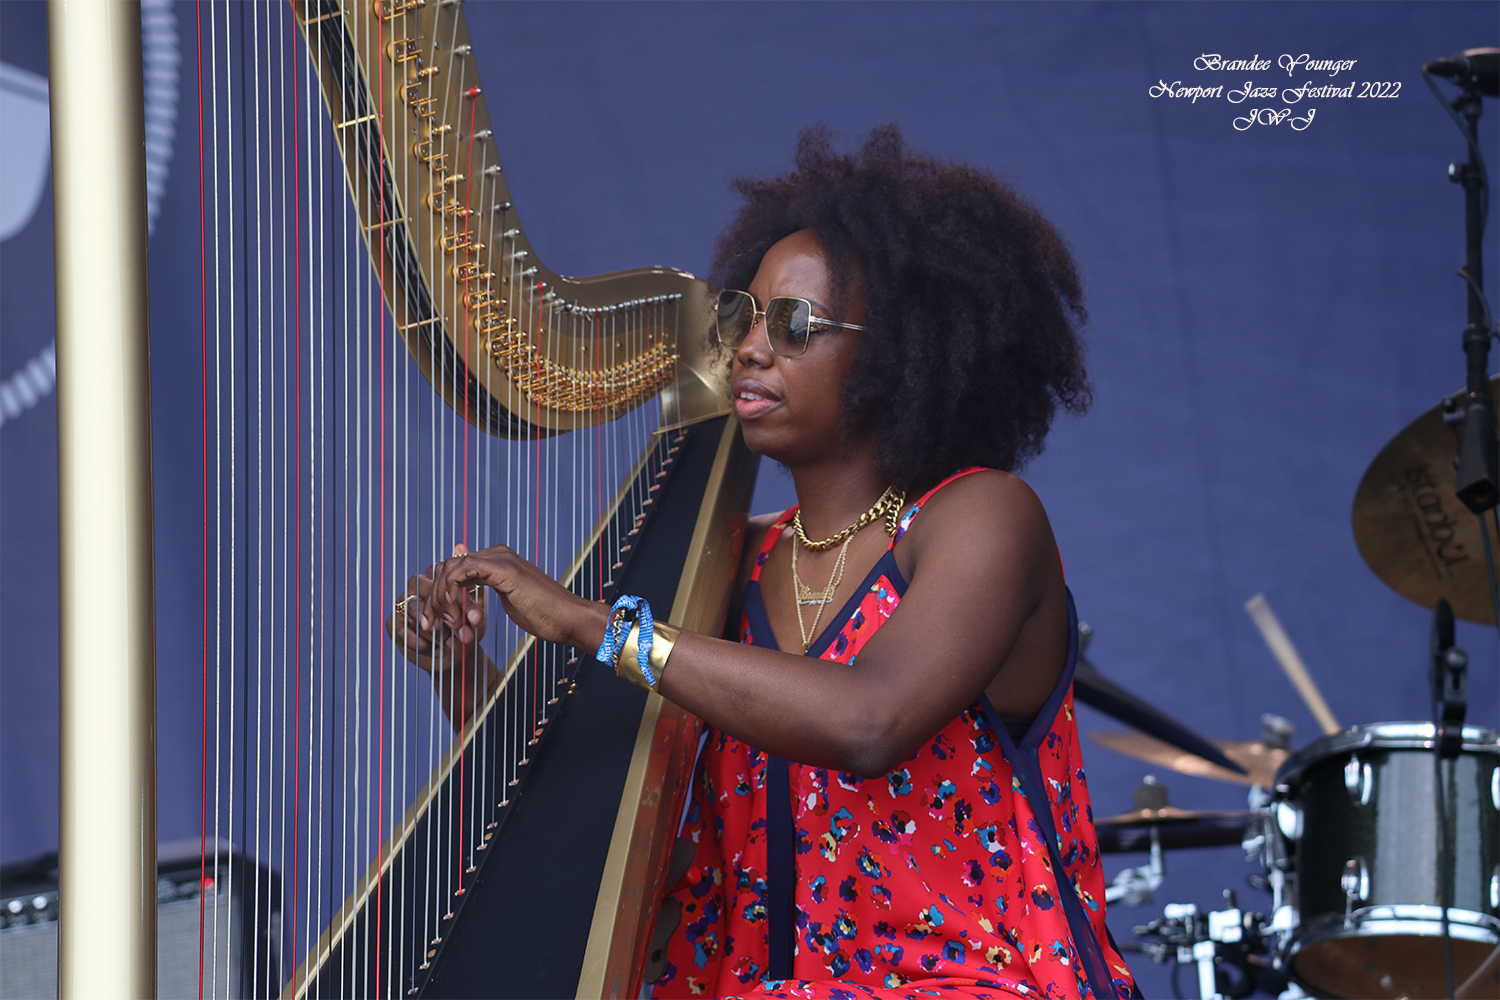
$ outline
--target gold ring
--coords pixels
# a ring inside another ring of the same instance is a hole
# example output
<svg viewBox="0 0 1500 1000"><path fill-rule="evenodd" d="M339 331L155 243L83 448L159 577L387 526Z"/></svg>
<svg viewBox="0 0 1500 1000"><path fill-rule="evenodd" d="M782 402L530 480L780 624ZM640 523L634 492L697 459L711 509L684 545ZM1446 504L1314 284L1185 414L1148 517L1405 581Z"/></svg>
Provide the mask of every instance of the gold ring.
<svg viewBox="0 0 1500 1000"><path fill-rule="evenodd" d="M398 599L395 605L395 611L404 615L408 615L408 606L410 601L416 598L416 595L407 595Z"/></svg>

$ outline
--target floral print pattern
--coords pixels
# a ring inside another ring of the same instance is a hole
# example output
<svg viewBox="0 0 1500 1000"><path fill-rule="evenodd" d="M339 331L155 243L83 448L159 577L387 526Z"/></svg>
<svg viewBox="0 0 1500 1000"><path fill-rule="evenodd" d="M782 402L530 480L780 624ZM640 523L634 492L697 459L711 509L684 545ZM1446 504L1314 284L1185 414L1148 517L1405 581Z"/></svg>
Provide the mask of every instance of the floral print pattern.
<svg viewBox="0 0 1500 1000"><path fill-rule="evenodd" d="M1093 997L1057 892L1064 877L1077 893L1102 948L1118 997L1131 996L1131 973L1104 936L1104 885L1069 688L1053 718L1034 724L1048 727L1038 752L1063 869L1057 873L1035 816L980 704L968 708L897 769L878 779L790 763L796 866L794 980L768 981L766 754L710 728L682 834L695 843L696 884L684 881L674 894L683 907L682 920L668 945L666 971L653 988L653 997L728 996L849 1000L925 997L1046 998ZM905 585L889 549L860 599L831 640L812 647L824 659L850 663L899 604ZM747 613L758 596L758 573L796 508L769 531L746 594ZM935 490L972 470L963 470L920 499L901 518L891 550ZM749 612L740 623L741 641L756 643Z"/></svg>

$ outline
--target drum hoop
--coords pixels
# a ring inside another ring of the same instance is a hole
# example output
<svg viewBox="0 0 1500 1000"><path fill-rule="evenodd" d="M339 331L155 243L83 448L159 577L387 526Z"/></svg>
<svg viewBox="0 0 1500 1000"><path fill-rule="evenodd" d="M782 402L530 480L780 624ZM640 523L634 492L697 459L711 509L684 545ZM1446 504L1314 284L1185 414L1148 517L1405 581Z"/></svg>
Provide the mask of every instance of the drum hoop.
<svg viewBox="0 0 1500 1000"><path fill-rule="evenodd" d="M1275 780L1278 792L1290 787L1313 765L1325 759L1369 748L1431 750L1435 743L1434 726L1429 722L1388 722L1352 727L1348 730L1319 738L1292 754L1278 769ZM1462 749L1463 753L1500 755L1500 732L1476 726L1465 726L1462 731Z"/></svg>
<svg viewBox="0 0 1500 1000"><path fill-rule="evenodd" d="M1344 915L1334 913L1322 914L1296 928L1289 937L1285 952L1288 962L1306 946L1323 941L1347 937L1370 937L1404 935L1423 937L1442 937L1441 907L1429 904L1388 904L1355 909L1348 918L1354 926L1346 927ZM1448 909L1450 936L1455 939L1494 945L1500 944L1500 919L1485 913L1454 907Z"/></svg>
<svg viewBox="0 0 1500 1000"><path fill-rule="evenodd" d="M1338 914L1324 914L1296 928L1278 951L1276 965L1311 993L1316 986L1298 973L1296 960L1302 951L1314 945L1352 937L1412 936L1426 938L1442 938L1441 907L1423 904L1368 906L1352 912L1353 927L1345 928L1345 918ZM1492 946L1500 945L1500 920L1486 914L1458 908L1449 908L1449 934L1453 940L1470 941Z"/></svg>

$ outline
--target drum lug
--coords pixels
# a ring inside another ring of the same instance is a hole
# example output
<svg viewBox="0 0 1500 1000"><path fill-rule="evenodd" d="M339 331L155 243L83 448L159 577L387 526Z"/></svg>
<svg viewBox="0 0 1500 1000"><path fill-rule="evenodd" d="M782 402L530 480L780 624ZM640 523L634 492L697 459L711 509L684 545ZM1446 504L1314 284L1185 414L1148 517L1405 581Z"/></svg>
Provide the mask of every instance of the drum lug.
<svg viewBox="0 0 1500 1000"><path fill-rule="evenodd" d="M1359 806L1368 805L1372 797L1374 780L1372 767L1367 763L1361 763L1357 755L1352 755L1344 768L1344 779L1346 788L1352 801Z"/></svg>
<svg viewBox="0 0 1500 1000"><path fill-rule="evenodd" d="M1356 856L1346 862L1340 883L1346 897L1346 906L1344 924L1346 929L1353 927L1352 913L1355 901L1364 902L1369 899L1370 889L1368 867L1364 858Z"/></svg>
<svg viewBox="0 0 1500 1000"><path fill-rule="evenodd" d="M1275 807L1275 817L1277 826L1284 837L1290 841L1299 841L1302 835L1303 821L1302 810L1297 806L1288 802L1278 802Z"/></svg>

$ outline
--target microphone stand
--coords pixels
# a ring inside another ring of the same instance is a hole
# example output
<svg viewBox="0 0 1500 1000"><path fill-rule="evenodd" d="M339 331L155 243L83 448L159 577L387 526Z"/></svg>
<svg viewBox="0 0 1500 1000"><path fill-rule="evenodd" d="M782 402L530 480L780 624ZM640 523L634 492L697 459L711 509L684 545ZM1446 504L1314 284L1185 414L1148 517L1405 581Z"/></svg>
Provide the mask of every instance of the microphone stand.
<svg viewBox="0 0 1500 1000"><path fill-rule="evenodd" d="M1488 70L1489 82L1482 86L1477 58L1492 59L1494 53L1473 50L1423 66L1425 80L1465 135L1469 149L1468 163L1450 163L1449 179L1465 189L1466 263L1460 274L1466 283L1468 321L1463 337L1466 360L1466 405L1462 416L1457 470L1456 495L1480 520L1492 607L1500 628L1500 589L1497 585L1487 523L1488 513L1500 503L1495 410L1488 382L1489 342L1495 331L1483 290L1482 239L1488 208L1488 182L1477 138L1482 92L1495 93L1493 66ZM1428 669L1433 728L1433 781L1438 872L1446 997L1455 996L1454 958L1450 922L1455 864L1449 801L1453 796L1445 785L1462 751L1463 729L1467 706L1467 655L1455 645L1454 618L1449 601L1440 598L1435 607ZM1462 86L1462 93L1450 103L1431 80L1434 69Z"/></svg>
<svg viewBox="0 0 1500 1000"><path fill-rule="evenodd" d="M1462 751L1463 728L1467 706L1467 655L1455 643L1454 617L1449 601L1440 598L1435 606L1428 668L1433 727L1433 783L1436 818L1437 874L1440 901L1446 996L1452 1000L1455 993L1454 961L1449 911L1452 905L1455 878L1453 820L1449 812L1451 799L1456 798L1456 789L1444 787L1453 777L1457 759Z"/></svg>
<svg viewBox="0 0 1500 1000"><path fill-rule="evenodd" d="M1466 280L1468 322L1462 338L1467 362L1466 382L1467 396L1461 428L1457 472L1457 497L1480 518L1500 503L1500 450L1497 446L1495 410L1488 384L1488 359L1492 331L1483 294L1482 236L1485 225L1487 180L1478 145L1478 123L1482 108L1478 77L1471 75L1465 79L1462 93L1449 106L1461 119L1470 149L1468 162L1449 164L1449 180L1463 186L1465 193L1466 262L1463 274Z"/></svg>

